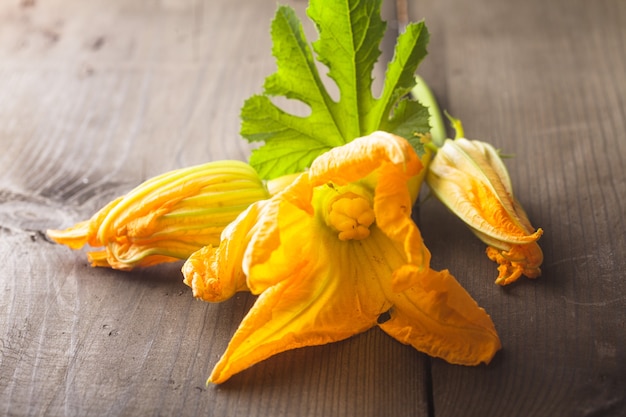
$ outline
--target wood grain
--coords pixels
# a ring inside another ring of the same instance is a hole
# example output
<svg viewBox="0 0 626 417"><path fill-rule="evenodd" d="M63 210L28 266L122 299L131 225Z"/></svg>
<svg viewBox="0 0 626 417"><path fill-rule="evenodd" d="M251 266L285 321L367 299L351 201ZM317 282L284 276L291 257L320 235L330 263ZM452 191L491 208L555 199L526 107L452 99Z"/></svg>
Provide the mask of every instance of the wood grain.
<svg viewBox="0 0 626 417"><path fill-rule="evenodd" d="M463 120L468 137L486 140L516 157L507 161L517 194L534 224L543 227L544 275L536 281L524 280L505 290L493 284L496 268L484 255L484 246L433 199L421 205L419 220L436 268L449 268L493 318L505 347L488 366L466 368L430 359L375 330L336 344L290 351L267 360L219 386L206 386L204 382L254 298L243 294L216 306L194 300L181 279L178 263L130 273L90 268L82 254L50 243L42 232L48 228L69 226L146 179L167 170L216 159L245 159L250 149L239 137L239 110L245 98L260 91L264 77L274 71L268 27L277 4L269 0L48 0L16 0L0 3L0 415L19 416L159 415L266 416L620 416L626 414L626 259L626 140L626 3L620 0L495 1L425 0L407 3L406 13L413 21L425 18L431 33L430 52L420 71L434 89L443 107ZM396 1L384 1L384 11L392 31L385 41L386 59L398 24L394 19ZM288 1L305 21L305 0Z"/></svg>
<svg viewBox="0 0 626 417"><path fill-rule="evenodd" d="M181 278L180 263L129 273L90 268L82 254L50 243L42 232L47 229L68 226L91 215L100 206L150 177L171 169L217 159L245 159L250 149L239 137L239 110L245 98L261 90L263 79L275 69L268 30L277 3L265 0L158 1L98 1L59 0L47 2L6 2L0 5L0 181L0 414L17 416L112 415L317 416L389 416L409 410L416 415L426 415L425 356L373 330L341 343L287 352L250 369L220 386L204 386L209 374L254 298L242 294L223 304L211 305L194 300ZM304 20L305 1L289 2ZM387 17L394 12L386 5Z"/></svg>
<svg viewBox="0 0 626 417"><path fill-rule="evenodd" d="M507 161L517 194L534 224L546 229L541 241L545 256L542 277L535 281L525 280L505 290L490 284L496 273L494 266L482 256L483 246L435 201L422 206L421 217L425 239L441 266L448 266L492 316L505 347L488 367L470 368L452 367L440 361L432 361L434 412L435 416L485 416L508 415L531 416L615 416L626 415L626 285L623 279L626 268L626 230L624 218L626 211L626 140L626 4L621 1L516 2L482 1L478 4L436 0L418 2L412 13L426 18L436 43L423 69L449 111L463 120L467 137L486 140L515 157Z"/></svg>

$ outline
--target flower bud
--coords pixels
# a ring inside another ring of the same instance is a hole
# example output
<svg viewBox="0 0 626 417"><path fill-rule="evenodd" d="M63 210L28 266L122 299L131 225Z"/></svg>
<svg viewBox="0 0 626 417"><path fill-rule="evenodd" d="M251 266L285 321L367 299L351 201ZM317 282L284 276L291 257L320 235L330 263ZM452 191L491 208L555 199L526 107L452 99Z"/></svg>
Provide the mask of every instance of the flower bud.
<svg viewBox="0 0 626 417"><path fill-rule="evenodd" d="M252 203L269 197L269 193L254 169L246 163L239 161L218 161L172 171L148 180L124 196L109 203L91 218L65 230L49 230L48 235L56 242L78 249L87 244L94 248L102 248L88 253L88 258L93 266L102 266L125 270L140 266L146 266L183 259L206 245L219 245L222 230Z"/></svg>
<svg viewBox="0 0 626 417"><path fill-rule="evenodd" d="M434 194L455 214L464 221L481 240L488 245L487 256L499 264L499 275L495 282L500 285L506 285L518 279L522 274L530 278L537 278L541 273L540 266L543 260L542 251L536 242L543 233L542 229L535 230L530 223L524 210L514 196L510 179L507 170L498 153L490 144L480 141L458 138L454 140L447 139L432 160L427 177L427 183Z"/></svg>

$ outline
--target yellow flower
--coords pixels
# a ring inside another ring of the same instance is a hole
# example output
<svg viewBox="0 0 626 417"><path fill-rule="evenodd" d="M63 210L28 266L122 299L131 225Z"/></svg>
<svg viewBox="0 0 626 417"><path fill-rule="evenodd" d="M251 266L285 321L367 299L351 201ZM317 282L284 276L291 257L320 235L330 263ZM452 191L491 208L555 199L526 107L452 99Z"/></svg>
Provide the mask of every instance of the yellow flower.
<svg viewBox="0 0 626 417"><path fill-rule="evenodd" d="M484 142L462 138L458 138L454 140L447 139L437 152L430 165L427 177L427 183L435 195L454 213L465 222L478 237L488 245L487 256L498 264L499 275L495 282L500 285L510 284L518 279L522 274L530 278L537 278L541 273L540 266L543 260L543 255L537 241L543 233L542 229L535 230L529 221L527 215L515 197L507 170L498 153L492 146Z"/></svg>
<svg viewBox="0 0 626 417"><path fill-rule="evenodd" d="M148 180L127 194L107 204L89 220L81 222L66 230L49 230L48 234L52 239L73 249L78 249L85 245L100 249L89 252L88 257L93 266L104 266L126 270L139 266L147 266L184 259L204 246L219 243L222 230L253 202L270 197L267 190L254 169L244 162L236 161L219 161L172 171Z"/></svg>
<svg viewBox="0 0 626 417"><path fill-rule="evenodd" d="M220 383L237 373L273 355L289 349L332 342L344 339L377 325L392 337L421 351L457 364L472 365L489 362L501 345L491 319L447 271L435 271L429 268L430 254L424 245L419 231L410 216L412 203L408 182L424 168L417 155L404 139L382 132L376 132L329 151L316 159L308 171L302 174L288 187L271 198L252 205L224 230L220 247L206 247L192 255L182 267L186 284L192 287L194 296L210 302L223 301L238 291L248 290L260 296L242 322L210 377L208 382Z"/></svg>

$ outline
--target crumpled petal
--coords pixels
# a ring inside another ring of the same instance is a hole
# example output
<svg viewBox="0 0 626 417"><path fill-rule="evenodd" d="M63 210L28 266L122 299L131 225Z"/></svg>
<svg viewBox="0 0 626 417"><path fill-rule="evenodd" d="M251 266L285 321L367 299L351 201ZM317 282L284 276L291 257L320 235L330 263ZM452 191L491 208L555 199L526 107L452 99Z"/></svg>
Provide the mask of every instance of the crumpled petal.
<svg viewBox="0 0 626 417"><path fill-rule="evenodd" d="M515 281L522 275L532 279L539 277L541 273L539 266L542 262L543 258L543 253L537 242L532 243L523 245L513 245L508 251L504 251L491 246L486 248L486 253L489 259L499 264L498 268L499 274L495 284L506 285Z"/></svg>
<svg viewBox="0 0 626 417"><path fill-rule="evenodd" d="M191 254L183 266L184 283L191 287L193 296L209 302L220 302L230 298L237 292L247 290L246 277L242 269L242 259L259 214L259 212L266 203L266 200L252 205L237 217L236 221L227 226L222 233L223 239L218 247L209 245ZM229 262L218 262L217 259L229 259Z"/></svg>
<svg viewBox="0 0 626 417"><path fill-rule="evenodd" d="M374 171L386 164L392 164L407 175L407 179L416 175L420 172L423 166L419 158L409 143L405 141L400 141L397 136L386 132L376 131L369 135L354 140L346 146L336 147L321 155L312 163L309 172L315 186L331 181L341 185L359 180L366 177ZM406 183L401 184L406 189Z"/></svg>
<svg viewBox="0 0 626 417"><path fill-rule="evenodd" d="M394 304L389 313L391 318L378 326L401 343L408 344L431 356L441 358L450 363L465 365L476 365L480 363L488 363L500 348L501 344L493 323L487 314L471 297L447 270L439 271L430 270L417 284L400 293L387 294L387 298Z"/></svg>
<svg viewBox="0 0 626 417"><path fill-rule="evenodd" d="M392 278L392 284L394 291L398 292L414 285L419 281L421 274L429 272L431 255L424 243L420 232L411 217L412 203L410 196L405 191L407 179L391 172L388 166L381 168L381 174L376 189L374 205L376 216L377 226L392 240L401 244L406 257L405 264L394 271Z"/></svg>

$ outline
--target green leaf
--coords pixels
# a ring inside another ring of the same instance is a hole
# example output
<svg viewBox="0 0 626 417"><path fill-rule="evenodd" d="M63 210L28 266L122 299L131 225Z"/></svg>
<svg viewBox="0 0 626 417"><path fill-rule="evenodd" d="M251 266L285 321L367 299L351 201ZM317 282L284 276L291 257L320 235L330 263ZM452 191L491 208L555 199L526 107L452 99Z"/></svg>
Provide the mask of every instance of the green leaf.
<svg viewBox="0 0 626 417"><path fill-rule="evenodd" d="M429 131L428 112L420 103L410 100L408 94L415 85L415 70L426 54L428 32L423 22L408 25L406 31L398 37L393 59L388 65L381 95L377 98L372 95L372 71L381 53L379 47L387 26L380 16L381 0L311 0L306 12L318 29L319 38L311 46L307 41L300 22L292 9L287 6L279 6L272 24L273 54L276 58L277 72L266 78L263 94L253 96L246 101L241 111L243 137L252 142L264 142L264 145L253 151L250 162L265 179L305 170L319 154L377 130L386 130L409 139L419 153L424 152L415 134ZM271 98L279 96L300 101L310 108L309 116L300 116L288 113L272 102ZM339 91L339 101L334 101L323 82L316 65L314 55L328 70L328 75Z"/></svg>

